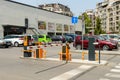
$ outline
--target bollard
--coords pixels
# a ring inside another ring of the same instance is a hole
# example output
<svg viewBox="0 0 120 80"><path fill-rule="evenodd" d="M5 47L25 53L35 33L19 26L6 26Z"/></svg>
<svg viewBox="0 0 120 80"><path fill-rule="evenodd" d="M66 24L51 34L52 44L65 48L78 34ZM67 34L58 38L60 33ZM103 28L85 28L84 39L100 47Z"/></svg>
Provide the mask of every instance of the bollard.
<svg viewBox="0 0 120 80"><path fill-rule="evenodd" d="M39 48L39 58L43 58L43 49L41 48Z"/></svg>
<svg viewBox="0 0 120 80"><path fill-rule="evenodd" d="M82 51L82 60L84 60L85 53L86 54L90 54L87 52ZM95 60L98 61L98 54L99 53L95 52Z"/></svg>

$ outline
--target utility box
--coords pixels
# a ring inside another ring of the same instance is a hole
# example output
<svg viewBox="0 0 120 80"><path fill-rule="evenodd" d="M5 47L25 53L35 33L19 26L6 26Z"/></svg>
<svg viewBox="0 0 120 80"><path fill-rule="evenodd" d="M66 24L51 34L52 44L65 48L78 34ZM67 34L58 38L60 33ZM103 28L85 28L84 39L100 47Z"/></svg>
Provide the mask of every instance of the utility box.
<svg viewBox="0 0 120 80"><path fill-rule="evenodd" d="M95 38L91 37L90 36L88 46L89 54L88 52L88 57L90 61L95 61L95 45L93 43L95 42Z"/></svg>

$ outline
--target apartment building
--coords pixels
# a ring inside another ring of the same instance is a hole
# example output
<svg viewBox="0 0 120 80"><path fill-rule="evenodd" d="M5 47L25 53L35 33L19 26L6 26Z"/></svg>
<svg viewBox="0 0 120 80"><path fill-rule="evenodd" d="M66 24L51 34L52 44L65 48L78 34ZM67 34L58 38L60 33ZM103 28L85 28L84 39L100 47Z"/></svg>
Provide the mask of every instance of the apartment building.
<svg viewBox="0 0 120 80"><path fill-rule="evenodd" d="M120 0L104 0L104 2L101 2L96 5L96 11L95 9L96 13L96 16L99 16L101 19L101 25L103 30L108 33L115 33L119 32L120 26L119 28L120 18Z"/></svg>
<svg viewBox="0 0 120 80"><path fill-rule="evenodd" d="M52 4L47 4L39 5L39 8L51 11L65 15L69 16L73 16L73 14L70 10L70 8L64 5L57 3L50 3Z"/></svg>

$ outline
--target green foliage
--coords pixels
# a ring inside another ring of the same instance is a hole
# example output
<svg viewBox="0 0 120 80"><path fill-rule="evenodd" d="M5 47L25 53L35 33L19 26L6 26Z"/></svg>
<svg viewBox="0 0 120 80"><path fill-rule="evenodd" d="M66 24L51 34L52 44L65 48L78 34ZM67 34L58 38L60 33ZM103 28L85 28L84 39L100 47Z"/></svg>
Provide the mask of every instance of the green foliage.
<svg viewBox="0 0 120 80"><path fill-rule="evenodd" d="M96 20L96 27L94 31L94 34L97 35L104 33L106 32L102 30L101 25L101 21L99 17L97 17Z"/></svg>
<svg viewBox="0 0 120 80"><path fill-rule="evenodd" d="M82 15L78 17L79 19L83 20L85 27L85 32L86 34L89 33L90 30L86 27L91 27L92 26L92 22L88 15L86 14L88 13L83 13Z"/></svg>
<svg viewBox="0 0 120 80"><path fill-rule="evenodd" d="M84 13L83 16L84 16L85 26L85 32L86 34L89 33L90 30L86 27L91 27L92 26L92 22L88 15L86 14L88 13Z"/></svg>

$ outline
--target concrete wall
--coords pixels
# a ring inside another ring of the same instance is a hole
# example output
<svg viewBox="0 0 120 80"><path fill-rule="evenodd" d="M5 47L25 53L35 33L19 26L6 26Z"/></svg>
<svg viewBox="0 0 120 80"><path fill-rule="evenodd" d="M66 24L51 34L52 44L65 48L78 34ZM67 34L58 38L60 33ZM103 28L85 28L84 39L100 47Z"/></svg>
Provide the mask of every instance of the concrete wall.
<svg viewBox="0 0 120 80"><path fill-rule="evenodd" d="M49 22L57 24L55 23L59 23L64 25L65 24L70 25L74 25L71 22L71 17L66 16L51 12L43 10L30 6L14 2L4 0L0 0L0 32L4 31L3 30L2 25L7 25L7 24L11 25L24 26L25 24L24 19L27 18L28 18L29 22L29 27L33 27L40 31L45 32L43 33L47 33L47 29L46 31L38 29L38 21L45 21L47 23ZM75 30L80 31L81 31L81 22L80 20L78 24L76 24L76 26ZM0 36L3 36L3 33L0 33Z"/></svg>

